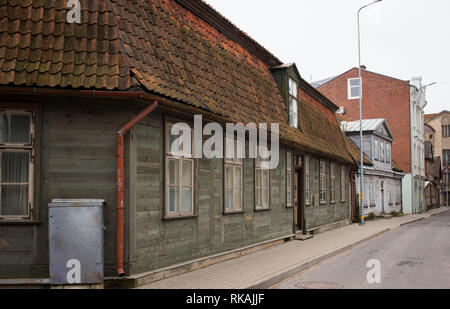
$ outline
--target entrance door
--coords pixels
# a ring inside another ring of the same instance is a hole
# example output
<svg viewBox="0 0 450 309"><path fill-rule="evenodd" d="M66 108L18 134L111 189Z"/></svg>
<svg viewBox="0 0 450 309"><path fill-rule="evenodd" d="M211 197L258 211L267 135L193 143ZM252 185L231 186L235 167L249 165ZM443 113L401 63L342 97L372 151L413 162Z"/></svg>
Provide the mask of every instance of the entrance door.
<svg viewBox="0 0 450 309"><path fill-rule="evenodd" d="M384 207L385 203L384 190L384 182L382 179L380 183L381 185L381 202L382 210L382 214L385 214L385 205Z"/></svg>
<svg viewBox="0 0 450 309"><path fill-rule="evenodd" d="M303 198L303 161L301 156L296 156L294 162L295 162L294 185L294 218L295 226L297 230L302 230L303 228L304 209Z"/></svg>

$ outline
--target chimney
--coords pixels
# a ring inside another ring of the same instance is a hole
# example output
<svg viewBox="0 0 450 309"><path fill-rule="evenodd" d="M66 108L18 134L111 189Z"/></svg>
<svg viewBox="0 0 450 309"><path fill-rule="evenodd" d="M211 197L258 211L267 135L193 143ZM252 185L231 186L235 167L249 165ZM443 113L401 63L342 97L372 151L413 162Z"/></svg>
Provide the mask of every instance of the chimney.
<svg viewBox="0 0 450 309"><path fill-rule="evenodd" d="M366 66L365 65L361 65L360 67L362 70L366 70Z"/></svg>

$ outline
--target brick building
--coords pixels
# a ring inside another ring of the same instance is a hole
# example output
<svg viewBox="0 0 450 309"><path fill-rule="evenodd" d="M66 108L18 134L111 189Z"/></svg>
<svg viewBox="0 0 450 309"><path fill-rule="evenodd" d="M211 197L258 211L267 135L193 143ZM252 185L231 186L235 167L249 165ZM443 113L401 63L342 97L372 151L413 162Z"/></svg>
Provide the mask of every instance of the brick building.
<svg viewBox="0 0 450 309"><path fill-rule="evenodd" d="M406 173L402 183L403 205L405 213L416 213L425 210L423 188L425 176L424 162L423 111L426 104L425 97L425 88L421 84L421 77L414 78L410 81L406 81L369 71L362 66L362 91L363 119L383 118L388 122L395 140L392 147L393 158L397 161L400 167ZM358 68L353 68L340 75L313 83L313 86L339 106L349 121L359 120L359 87Z"/></svg>

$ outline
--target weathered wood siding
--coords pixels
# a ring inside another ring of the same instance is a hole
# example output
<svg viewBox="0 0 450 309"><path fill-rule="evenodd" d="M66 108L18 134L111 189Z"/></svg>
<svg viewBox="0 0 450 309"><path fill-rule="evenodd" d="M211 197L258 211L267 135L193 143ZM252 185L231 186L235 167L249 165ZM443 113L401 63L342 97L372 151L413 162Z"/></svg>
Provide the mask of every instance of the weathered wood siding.
<svg viewBox="0 0 450 309"><path fill-rule="evenodd" d="M111 273L115 264L115 229L116 179L115 175L116 167L116 131L128 120L130 113L126 112L127 104L121 103L113 104L97 100L93 101L89 100L82 101L76 100L49 100L41 103L40 152L40 178L36 180L40 187L40 197L36 204L37 220L39 224L30 225L20 224L12 225L0 222L0 278L23 277L48 277L48 203L55 198L88 198L105 199L107 204L104 210L105 230L105 261L107 273Z"/></svg>
<svg viewBox="0 0 450 309"><path fill-rule="evenodd" d="M223 215L223 178L224 168L222 159L195 159L195 168L194 207L197 217L169 221L163 220L164 208L164 185L163 116L156 112L137 125L132 132L131 148L136 150L136 155L132 157L132 174L136 175L135 191L130 198L134 205L130 205L130 209L136 209L135 228L131 222L130 241L130 252L131 262L129 266L131 274L147 271L204 256L291 234L293 230L293 208L286 208L285 169L285 151L283 147L280 154L281 162L278 168L270 172L270 193L271 209L264 211L254 211L254 159L244 159L243 197L244 213Z"/></svg>
<svg viewBox="0 0 450 309"><path fill-rule="evenodd" d="M324 159L314 158L314 157L310 159L310 179L311 201L310 205L305 205L305 211L306 229L311 229L346 220L350 220L350 207L351 203L350 198L350 189L349 180L350 166L345 163L345 199L341 199L340 189L341 181L340 175L341 171L339 163ZM321 204L319 194L320 177L319 164L320 160L326 161L327 179L327 196L326 203ZM330 163L334 163L336 167L336 201L331 203L330 198Z"/></svg>

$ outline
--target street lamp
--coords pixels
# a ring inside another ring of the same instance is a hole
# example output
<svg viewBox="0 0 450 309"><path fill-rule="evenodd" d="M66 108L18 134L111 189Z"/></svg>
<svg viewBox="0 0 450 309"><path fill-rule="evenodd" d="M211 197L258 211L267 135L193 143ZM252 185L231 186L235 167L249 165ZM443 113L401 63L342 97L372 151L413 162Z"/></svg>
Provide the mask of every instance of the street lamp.
<svg viewBox="0 0 450 309"><path fill-rule="evenodd" d="M360 33L360 13L363 9L372 5L378 2L380 2L383 0L376 0L371 3L362 7L358 11L357 17L358 23L358 50L359 68L358 66L359 72L359 91L360 89L359 98L360 122L360 224L361 226L365 225L364 219L363 208L364 188L364 180L363 171L364 167L363 156L362 120L362 88L361 65L361 49L360 44L361 46Z"/></svg>

